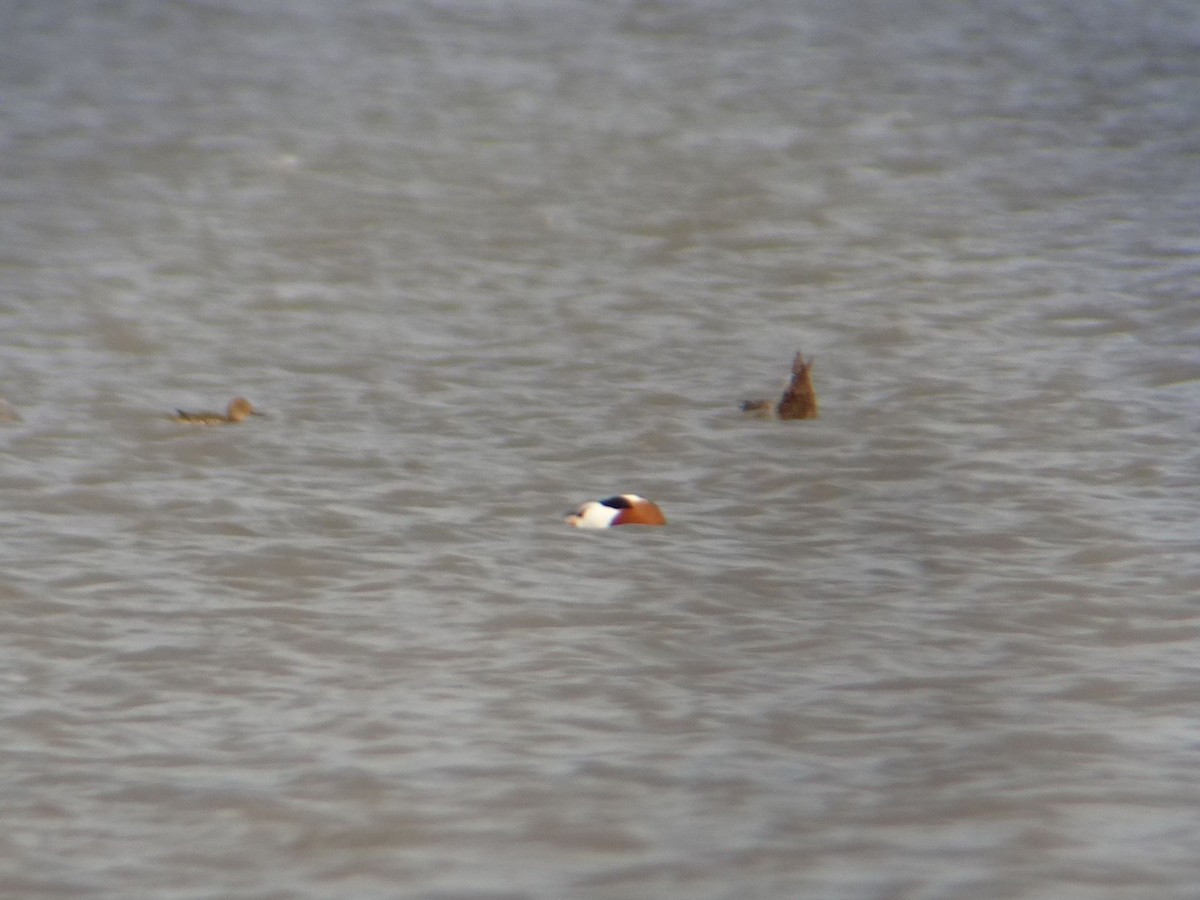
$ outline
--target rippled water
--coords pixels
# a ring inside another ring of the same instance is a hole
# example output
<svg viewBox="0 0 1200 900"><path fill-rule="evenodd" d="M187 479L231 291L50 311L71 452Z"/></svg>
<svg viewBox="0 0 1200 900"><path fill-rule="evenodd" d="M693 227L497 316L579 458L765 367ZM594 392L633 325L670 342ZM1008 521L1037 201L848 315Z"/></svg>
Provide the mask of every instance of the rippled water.
<svg viewBox="0 0 1200 900"><path fill-rule="evenodd" d="M0 425L1 892L5 897L488 898L1192 898L1200 881L1200 534L1200 303L1200 15L1193 3L867 2L144 3L10 5L0 16L0 394L19 419ZM740 419L738 401L777 393L796 349L814 356L822 419L789 423ZM575 532L560 517L579 501L620 491L642 492L665 507L668 528ZM234 428L188 429L167 420L172 408L219 407L241 393L271 415Z"/></svg>

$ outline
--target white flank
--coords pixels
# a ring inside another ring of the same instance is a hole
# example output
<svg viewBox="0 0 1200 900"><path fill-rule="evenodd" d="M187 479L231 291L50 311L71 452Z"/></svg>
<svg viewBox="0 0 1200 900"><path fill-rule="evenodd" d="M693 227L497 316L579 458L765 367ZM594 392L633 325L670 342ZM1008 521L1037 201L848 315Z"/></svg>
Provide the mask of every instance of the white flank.
<svg viewBox="0 0 1200 900"><path fill-rule="evenodd" d="M581 528L602 528L609 527L617 516L622 510L603 505L597 501L588 501L580 506L574 513L566 517L567 523L574 527Z"/></svg>

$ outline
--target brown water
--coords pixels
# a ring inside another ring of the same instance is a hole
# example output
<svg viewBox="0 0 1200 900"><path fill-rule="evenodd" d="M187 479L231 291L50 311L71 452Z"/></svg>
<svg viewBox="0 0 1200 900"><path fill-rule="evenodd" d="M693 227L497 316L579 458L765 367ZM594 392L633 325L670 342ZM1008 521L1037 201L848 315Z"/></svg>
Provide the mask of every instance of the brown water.
<svg viewBox="0 0 1200 900"><path fill-rule="evenodd" d="M0 16L0 394L22 419L0 426L0 811L0 894L5 897L350 898L1190 898L1200 886L1200 450L1200 8L1193 3L945 2L148 3L10 5ZM794 424L739 419L738 401L777 393L797 348L813 356L823 418ZM582 499L638 491L663 505L670 527L576 533L560 517ZM241 393L271 418L200 430L170 423L170 409L222 406Z"/></svg>

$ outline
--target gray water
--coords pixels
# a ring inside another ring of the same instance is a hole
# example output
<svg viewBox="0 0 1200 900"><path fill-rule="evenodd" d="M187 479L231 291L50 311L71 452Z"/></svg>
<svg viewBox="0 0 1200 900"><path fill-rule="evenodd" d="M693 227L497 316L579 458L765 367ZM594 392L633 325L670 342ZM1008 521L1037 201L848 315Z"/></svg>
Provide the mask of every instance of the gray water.
<svg viewBox="0 0 1200 900"><path fill-rule="evenodd" d="M1195 898L1200 890L1200 9L1193 1L1079 3L1069 0L756 1L137 2L4 4L0 28L0 395L21 419L0 426L0 896L7 898L846 898ZM739 400L777 394L797 349L813 356L823 417L802 423L742 420ZM627 490L656 499L671 521L666 529L569 530L561 515L583 500ZM233 428L185 428L166 418L172 408L218 408L240 393L271 415Z"/></svg>

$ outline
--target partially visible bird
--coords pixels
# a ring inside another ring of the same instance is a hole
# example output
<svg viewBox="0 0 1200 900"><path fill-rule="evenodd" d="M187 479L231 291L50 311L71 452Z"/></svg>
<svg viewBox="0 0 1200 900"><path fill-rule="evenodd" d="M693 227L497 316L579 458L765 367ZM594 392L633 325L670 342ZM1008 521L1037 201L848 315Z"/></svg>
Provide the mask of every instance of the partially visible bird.
<svg viewBox="0 0 1200 900"><path fill-rule="evenodd" d="M18 412L4 398L0 397L0 424L14 424L23 421Z"/></svg>
<svg viewBox="0 0 1200 900"><path fill-rule="evenodd" d="M635 494L621 494L601 500L591 500L580 505L577 510L567 515L565 521L574 528L603 528L620 525L636 525L661 526L666 524L666 520L660 508L653 502Z"/></svg>
<svg viewBox="0 0 1200 900"><path fill-rule="evenodd" d="M265 417L266 414L256 410L248 400L242 397L235 397L228 405L227 410L224 414L210 411L188 412L176 409L176 414L170 417L175 421L181 423L203 425L234 424L240 423L252 415Z"/></svg>
<svg viewBox="0 0 1200 900"><path fill-rule="evenodd" d="M791 378L778 403L774 406L767 400L744 401L741 405L742 411L761 418L796 419L813 419L819 417L819 409L816 395L811 380L812 359L805 361L801 353L797 353L793 360Z"/></svg>

